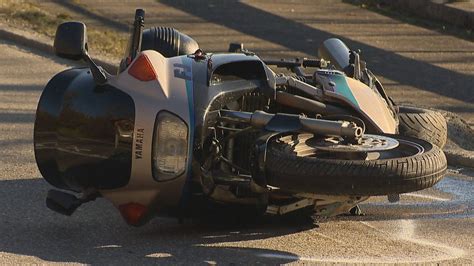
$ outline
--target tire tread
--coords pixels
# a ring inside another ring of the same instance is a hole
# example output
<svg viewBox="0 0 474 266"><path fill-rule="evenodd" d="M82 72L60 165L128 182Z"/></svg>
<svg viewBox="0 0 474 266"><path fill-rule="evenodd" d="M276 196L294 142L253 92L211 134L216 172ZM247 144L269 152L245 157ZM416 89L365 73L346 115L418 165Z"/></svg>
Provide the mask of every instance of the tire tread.
<svg viewBox="0 0 474 266"><path fill-rule="evenodd" d="M438 112L430 110L412 107L400 107L399 119L400 123L399 128L401 135L406 136L413 137L425 140L434 144L441 148L443 148L447 140L447 124L445 118Z"/></svg>
<svg viewBox="0 0 474 266"><path fill-rule="evenodd" d="M440 148L425 141L417 140L424 143L425 152L417 155L405 158L366 161L358 160L348 160L322 159L314 157L299 157L294 154L288 154L283 147L284 143L272 142L267 153L266 169L268 184L292 191L305 192L332 195L346 195L369 196L405 193L425 189L431 187L444 177L447 166L446 157Z"/></svg>

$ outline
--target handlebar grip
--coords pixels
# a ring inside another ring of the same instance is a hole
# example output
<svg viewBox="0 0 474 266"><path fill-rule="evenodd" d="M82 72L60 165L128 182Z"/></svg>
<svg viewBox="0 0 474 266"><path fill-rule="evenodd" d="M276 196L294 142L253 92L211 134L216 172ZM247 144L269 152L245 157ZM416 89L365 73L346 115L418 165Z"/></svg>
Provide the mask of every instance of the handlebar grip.
<svg viewBox="0 0 474 266"><path fill-rule="evenodd" d="M141 50L142 34L143 33L144 21L145 11L142 9L136 9L135 15L134 28L133 27L132 41L129 54L130 54L131 60L133 60L138 54Z"/></svg>
<svg viewBox="0 0 474 266"><path fill-rule="evenodd" d="M297 60L293 59L263 59L264 63L268 65L273 65L279 67L291 68L292 67L297 67L301 66L301 62Z"/></svg>
<svg viewBox="0 0 474 266"><path fill-rule="evenodd" d="M312 59L304 58L303 61L302 66L305 67L313 67L322 68L326 68L329 62L322 59Z"/></svg>
<svg viewBox="0 0 474 266"><path fill-rule="evenodd" d="M145 10L143 9L136 9L135 16L135 20L139 19L141 19L139 18L144 19L145 15Z"/></svg>

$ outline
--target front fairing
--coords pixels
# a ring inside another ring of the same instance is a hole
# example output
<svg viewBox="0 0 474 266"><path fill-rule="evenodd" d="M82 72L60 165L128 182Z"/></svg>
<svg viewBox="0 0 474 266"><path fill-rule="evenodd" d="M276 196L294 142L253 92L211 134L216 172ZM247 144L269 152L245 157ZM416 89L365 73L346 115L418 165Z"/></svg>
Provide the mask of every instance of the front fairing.
<svg viewBox="0 0 474 266"><path fill-rule="evenodd" d="M88 68L77 68L67 70L57 74L48 82L43 91L37 108L34 131L34 144L35 158L39 169L43 177L54 186L62 189L80 192L89 188L106 189L112 189L122 187L129 182L130 177L132 150L132 136L135 114L135 108L133 100L129 95L109 84L97 87Z"/></svg>
<svg viewBox="0 0 474 266"><path fill-rule="evenodd" d="M171 212L180 206L185 185L191 171L190 167L192 159L192 147L194 131L192 60L186 56L167 58L155 51L148 50L141 53L137 58L141 55L145 55L153 68L157 78L150 81L141 81L129 74L128 70L133 64L116 76L110 77L109 83L130 95L135 104L135 122L133 136L132 166L130 179L127 185L118 189L101 191L102 195L110 200L117 206L131 202L141 204L161 213ZM186 170L181 174L171 179L161 180L153 176L153 137L156 131L155 124L158 114L164 111L173 114L185 123L188 129L188 155L186 159Z"/></svg>
<svg viewBox="0 0 474 266"><path fill-rule="evenodd" d="M325 97L342 102L349 105L360 114L376 128L381 133L392 134L396 134L398 130L398 121L396 116L392 111L388 104L376 90L369 87L365 84L357 80L345 76L342 72L333 70L320 70L315 73L316 80L322 85L324 94Z"/></svg>
<svg viewBox="0 0 474 266"><path fill-rule="evenodd" d="M212 55L197 59L193 56L181 56L166 58L157 52L152 50L141 52L149 59L158 79L145 82L138 80L129 74L127 69L110 79L109 83L130 95L135 104L135 124L134 129L131 177L127 185L118 189L100 191L104 196L109 199L117 206L128 203L133 202L148 206L161 214L174 212L185 204L189 198L189 184L192 177L192 163L195 158L200 156L204 144L203 140L209 135L209 127L213 122L218 110L227 104L245 93L256 89L266 84L266 77L262 63L258 57L241 54ZM166 111L175 115L185 122L188 128L188 151L186 171L181 175L171 180L162 181L153 179L152 168L152 147L156 115L162 111ZM260 73L256 80L251 76L250 79L241 78L220 83L211 81L214 71L224 65L228 66L233 63L243 63L243 67L254 67L253 72Z"/></svg>

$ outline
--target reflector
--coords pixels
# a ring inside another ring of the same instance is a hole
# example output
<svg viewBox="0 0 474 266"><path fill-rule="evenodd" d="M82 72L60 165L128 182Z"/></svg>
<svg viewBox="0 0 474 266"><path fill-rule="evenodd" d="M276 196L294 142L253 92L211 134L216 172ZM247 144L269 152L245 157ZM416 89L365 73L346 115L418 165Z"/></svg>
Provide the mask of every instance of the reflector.
<svg viewBox="0 0 474 266"><path fill-rule="evenodd" d="M142 81L148 81L155 80L157 77L152 65L147 56L143 54L141 54L133 63L131 67L129 68L128 73L135 78Z"/></svg>
<svg viewBox="0 0 474 266"><path fill-rule="evenodd" d="M130 203L124 204L119 206L118 208L121 214L128 224L133 225L139 225L145 215L147 210L145 206L141 204L132 202Z"/></svg>

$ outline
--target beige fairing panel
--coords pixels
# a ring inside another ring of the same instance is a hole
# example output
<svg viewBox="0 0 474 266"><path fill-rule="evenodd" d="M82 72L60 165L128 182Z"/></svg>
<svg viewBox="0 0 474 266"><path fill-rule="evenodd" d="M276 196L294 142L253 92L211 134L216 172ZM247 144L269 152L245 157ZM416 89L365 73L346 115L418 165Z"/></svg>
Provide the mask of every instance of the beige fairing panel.
<svg viewBox="0 0 474 266"><path fill-rule="evenodd" d="M386 102L370 88L363 83L357 80L350 78L345 78L351 90L353 95L358 103L359 107L368 118L374 122L381 129L383 133L394 134L396 133L397 126L397 122L394 118L392 113L388 107Z"/></svg>
<svg viewBox="0 0 474 266"><path fill-rule="evenodd" d="M397 131L398 123L388 105L385 101L379 94L363 83L357 80L345 76L342 72L334 70L320 70L316 72L316 78L323 87L324 95L331 98L335 98L344 102L350 105L368 120L372 121L381 132L389 134L395 134Z"/></svg>
<svg viewBox="0 0 474 266"><path fill-rule="evenodd" d="M148 206L153 203L158 203L156 208L168 208L178 205L188 170L180 176L170 181L156 182L152 175L152 141L156 116L161 111L165 110L179 116L188 126L188 137L189 139L190 112L185 79L175 77L174 70L186 71L185 75L192 76L191 68L180 68L185 60L192 60L185 56L166 58L157 52L152 50L142 52L152 64L158 79L145 82L136 79L128 74L128 69L109 80L110 84L130 95L134 101L136 112L133 142L133 153L131 175L128 186L113 190L101 190L102 195L113 202L117 206L131 202L138 203Z"/></svg>

